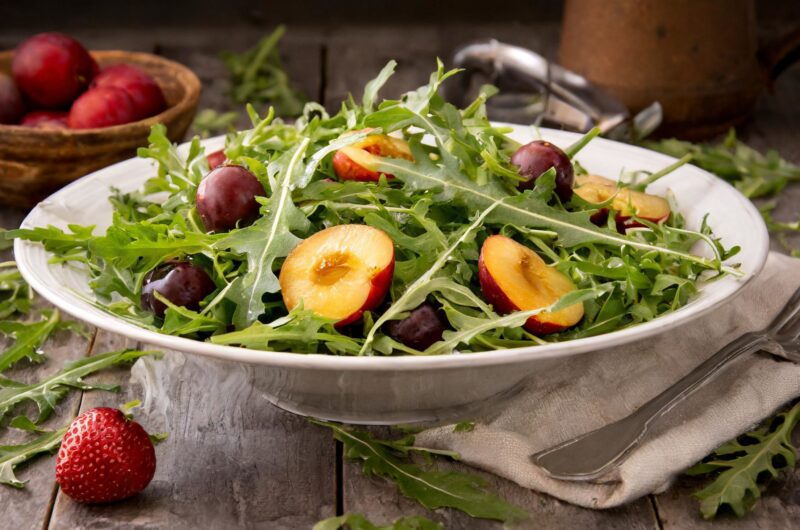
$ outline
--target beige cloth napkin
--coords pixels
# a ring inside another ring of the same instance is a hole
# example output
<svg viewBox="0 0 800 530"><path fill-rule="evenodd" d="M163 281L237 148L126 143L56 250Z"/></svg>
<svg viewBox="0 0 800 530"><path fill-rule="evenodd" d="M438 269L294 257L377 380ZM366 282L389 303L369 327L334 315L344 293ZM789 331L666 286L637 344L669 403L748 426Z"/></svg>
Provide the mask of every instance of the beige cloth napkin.
<svg viewBox="0 0 800 530"><path fill-rule="evenodd" d="M431 429L418 434L418 445L457 451L467 463L507 478L524 487L547 493L565 501L590 508L609 508L667 488L675 477L723 443L743 432L790 400L800 395L800 366L761 354L753 354L735 362L661 420L648 434L643 442L618 469L594 483L565 482L550 478L529 461L529 455L624 417L677 380L743 332L762 329L781 308L800 284L800 260L771 252L764 270L733 301L690 323L643 342L616 349L585 354L570 361L568 378L524 390L505 405L498 415L477 420L472 432L454 432L452 426Z"/></svg>

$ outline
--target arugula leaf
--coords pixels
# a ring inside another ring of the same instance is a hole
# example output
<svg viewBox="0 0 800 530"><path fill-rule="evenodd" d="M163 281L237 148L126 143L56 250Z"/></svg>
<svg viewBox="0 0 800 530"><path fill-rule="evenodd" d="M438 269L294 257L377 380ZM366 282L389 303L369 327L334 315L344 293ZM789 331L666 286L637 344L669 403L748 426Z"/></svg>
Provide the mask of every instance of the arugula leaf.
<svg viewBox="0 0 800 530"><path fill-rule="evenodd" d="M46 433L27 443L16 445L6 445L0 446L0 483L8 485L16 488L23 488L26 483L18 480L14 473L14 469L19 465L42 453L48 453L53 454L59 447L68 426L66 426L58 430Z"/></svg>
<svg viewBox="0 0 800 530"><path fill-rule="evenodd" d="M199 110L193 122L191 127L193 131L201 137L206 138L213 135L230 132L234 132L234 127L240 116L238 112L232 111L221 113L209 108Z"/></svg>
<svg viewBox="0 0 800 530"><path fill-rule="evenodd" d="M0 263L0 319L7 318L14 314L26 314L30 311L33 298L33 289L25 282L14 261Z"/></svg>
<svg viewBox="0 0 800 530"><path fill-rule="evenodd" d="M428 509L447 507L458 509L474 517L510 522L518 521L528 517L524 511L506 502L487 490L485 481L477 476L454 471L441 471L433 469L424 469L410 460L409 453L413 451L431 454L429 450L413 447L414 438L411 434L400 440L392 441L377 440L367 432L351 430L338 424L316 420L310 420L316 424L331 429L335 438L344 444L344 455L349 459L361 461L364 473L368 475L376 475L396 483L401 492L406 496L417 501Z"/></svg>
<svg viewBox="0 0 800 530"><path fill-rule="evenodd" d="M712 483L693 495L700 500L700 509L704 519L713 519L723 507L728 507L739 517L753 509L759 499L767 481L776 478L782 470L790 470L795 466L797 450L792 443L791 437L794 429L800 421L800 402L789 410L777 416L765 425L721 446L708 457L686 472L689 476L716 475Z"/></svg>
<svg viewBox="0 0 800 530"><path fill-rule="evenodd" d="M349 513L339 516L330 517L315 524L312 530L337 530L341 529L356 530L444 530L443 525L421 516L410 516L402 517L387 525L376 525L372 523L363 516L355 513Z"/></svg>
<svg viewBox="0 0 800 530"><path fill-rule="evenodd" d="M0 355L0 373L12 366L22 359L27 357L31 362L39 363L45 359L40 348L55 329L59 326L60 320L59 310L45 310L42 318L39 322L27 323L12 321L0 321L0 333L12 336L15 340L14 344Z"/></svg>
<svg viewBox="0 0 800 530"><path fill-rule="evenodd" d="M290 350L297 352L316 352L323 346L332 352L343 354L354 355L358 353L360 348L360 341L341 334L334 328L335 320L327 319L316 315L312 312L298 307L289 314L267 324L257 322L243 330L212 336L209 341L216 344L235 345L251 348L262 349Z"/></svg>
<svg viewBox="0 0 800 530"><path fill-rule="evenodd" d="M279 281L273 270L273 264L277 258L285 257L301 241L291 230L304 230L308 228L308 221L291 200L291 192L303 169L302 159L310 141L306 138L292 150L287 152L269 166L272 173L272 195L265 205L267 213L252 225L243 229L235 231L216 244L217 248L225 249L247 257L248 271L235 280L227 296L237 306L232 320L237 327L244 328L253 323L264 310L262 299L263 295L280 291Z"/></svg>
<svg viewBox="0 0 800 530"><path fill-rule="evenodd" d="M57 402L66 395L70 388L85 390L96 390L117 391L119 386L100 383L86 383L83 378L98 371L115 365L134 362L137 358L160 353L155 351L143 351L126 349L92 356L66 363L61 371L41 381L29 384L24 384L0 376L0 421L18 404L25 401L33 401L37 406L39 414L35 422L39 423L48 417L53 410Z"/></svg>
<svg viewBox="0 0 800 530"><path fill-rule="evenodd" d="M738 140L734 129L730 129L729 133L722 142L715 144L699 144L673 139L643 142L645 147L679 158L690 153L694 164L732 183L747 197L754 198L769 196L779 193L788 183L800 181L800 167L782 159L776 151L770 150L764 155Z"/></svg>
<svg viewBox="0 0 800 530"><path fill-rule="evenodd" d="M296 116L301 114L306 98L301 92L293 88L283 67L278 47L280 40L287 29L283 26L278 26L271 34L265 37L253 48L241 54L226 52L222 54L223 61L230 72L232 81L231 98L238 103L249 103L255 105L271 104L283 116Z"/></svg>
<svg viewBox="0 0 800 530"><path fill-rule="evenodd" d="M360 354L364 354L368 352L376 333L385 322L396 318L402 313L408 311L421 304L436 284L431 281L434 277L444 266L461 244L474 237L476 230L481 227L486 217L502 202L496 201L482 211L471 224L466 227L458 237L421 276L408 286L404 292L378 319L365 338Z"/></svg>

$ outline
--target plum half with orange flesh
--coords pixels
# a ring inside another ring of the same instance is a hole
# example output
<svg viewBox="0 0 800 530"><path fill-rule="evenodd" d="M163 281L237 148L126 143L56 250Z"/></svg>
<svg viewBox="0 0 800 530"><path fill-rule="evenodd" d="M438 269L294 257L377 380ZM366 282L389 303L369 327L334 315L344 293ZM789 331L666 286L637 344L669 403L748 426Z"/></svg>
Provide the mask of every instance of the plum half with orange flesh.
<svg viewBox="0 0 800 530"><path fill-rule="evenodd" d="M554 268L549 266L532 250L505 236L496 235L488 237L482 247L479 260L479 279L482 291L486 299L498 313L504 314L548 307L576 288L572 281L565 275ZM544 312L531 316L524 325L527 330L537 335L557 332L576 325L584 315L583 303L578 303L554 312Z"/></svg>
<svg viewBox="0 0 800 530"><path fill-rule="evenodd" d="M404 140L381 134L373 134L360 141L339 149L334 155L332 162L334 170L338 178L342 180L369 181L379 181L381 173L377 171L380 157L399 158L409 160L413 160L408 144ZM392 174L387 174L386 178L393 178Z"/></svg>
<svg viewBox="0 0 800 530"><path fill-rule="evenodd" d="M575 184L574 193L586 201L593 204L599 204L612 200L610 208L618 212L616 217L618 228L624 229L642 225L630 219L634 216L654 223L659 223L668 219L671 212L669 204L664 198L654 195L626 188L619 187L615 181L603 177L592 175L581 175L575 177Z"/></svg>
<svg viewBox="0 0 800 530"><path fill-rule="evenodd" d="M282 266L279 278L283 299L287 309L292 310L300 305L320 316L336 320L336 327L343 327L360 319L363 313L379 306L385 297L391 284L394 268L394 243L384 231L365 225L337 225L318 232L302 242L292 250Z"/></svg>

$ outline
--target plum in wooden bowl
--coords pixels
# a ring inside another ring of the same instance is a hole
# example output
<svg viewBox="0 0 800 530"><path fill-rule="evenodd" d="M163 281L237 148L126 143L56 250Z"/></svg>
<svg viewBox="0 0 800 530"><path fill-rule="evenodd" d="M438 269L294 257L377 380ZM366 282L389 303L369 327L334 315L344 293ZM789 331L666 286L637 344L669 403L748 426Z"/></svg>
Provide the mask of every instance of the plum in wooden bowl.
<svg viewBox="0 0 800 530"><path fill-rule="evenodd" d="M97 128L38 127L0 124L0 203L15 206L30 207L64 185L86 174L124 159L134 156L137 148L148 144L147 138L152 124L161 123L166 126L170 140L180 142L194 118L200 93L200 82L194 73L183 65L151 54L122 51L96 51L90 53L100 67L121 64L133 65L144 71L156 81L166 102L166 108L158 114L127 123ZM14 51L0 52L0 74L11 74Z"/></svg>

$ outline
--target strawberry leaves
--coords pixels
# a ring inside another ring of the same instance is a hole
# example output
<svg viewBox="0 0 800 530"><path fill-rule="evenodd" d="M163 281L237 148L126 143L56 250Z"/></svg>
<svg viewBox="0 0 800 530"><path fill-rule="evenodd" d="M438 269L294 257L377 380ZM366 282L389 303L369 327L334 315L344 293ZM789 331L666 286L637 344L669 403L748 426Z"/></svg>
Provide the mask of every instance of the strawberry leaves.
<svg viewBox="0 0 800 530"><path fill-rule="evenodd" d="M793 430L800 422L800 402L789 410L777 416L765 425L721 446L711 455L687 471L687 475L694 476L716 474L713 482L693 495L700 500L701 513L705 519L713 519L724 506L740 517L752 510L761 496L766 481L776 478L782 470L791 469L795 466L797 449L793 445L791 439Z"/></svg>

